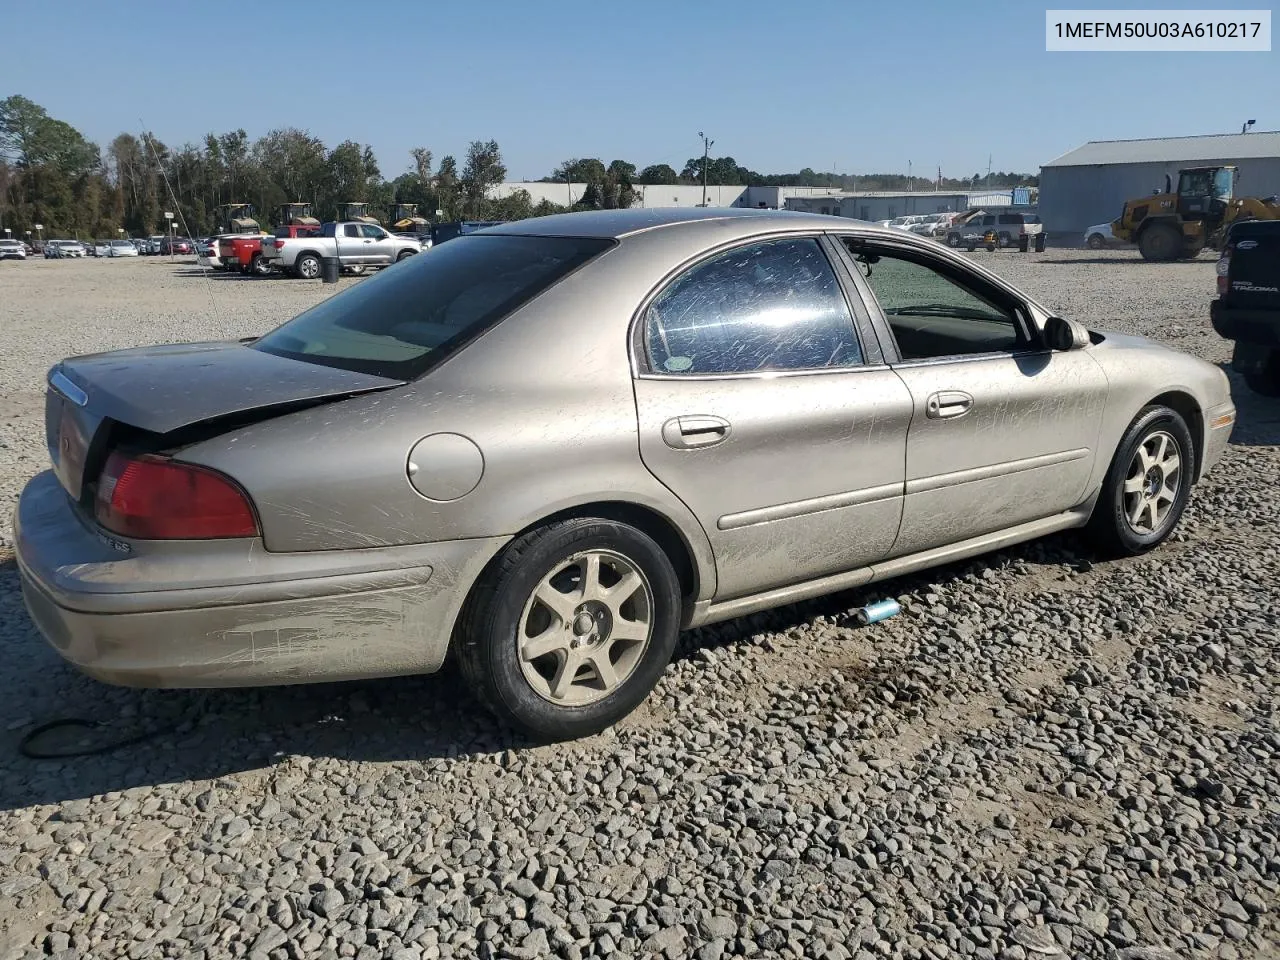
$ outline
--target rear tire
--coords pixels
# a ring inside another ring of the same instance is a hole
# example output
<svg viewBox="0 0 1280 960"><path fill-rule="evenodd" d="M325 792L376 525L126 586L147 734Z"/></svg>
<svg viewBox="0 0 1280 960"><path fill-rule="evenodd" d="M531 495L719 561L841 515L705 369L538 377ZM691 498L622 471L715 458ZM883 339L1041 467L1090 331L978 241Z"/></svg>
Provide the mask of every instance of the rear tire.
<svg viewBox="0 0 1280 960"><path fill-rule="evenodd" d="M260 254L255 254L250 263L250 272L253 276L260 277L269 276L272 271L270 263L265 257Z"/></svg>
<svg viewBox="0 0 1280 960"><path fill-rule="evenodd" d="M679 581L665 552L650 536L625 524L593 517L554 522L518 537L485 570L464 607L455 641L461 672L478 699L502 719L537 741L567 740L594 734L618 722L643 702L668 665L680 630L682 603Z"/></svg>
<svg viewBox="0 0 1280 960"><path fill-rule="evenodd" d="M1173 409L1162 405L1151 405L1142 410L1122 438L1107 473L1087 528L1087 535L1103 553L1113 556L1132 556L1148 551L1163 542L1175 529L1188 501L1194 474L1195 453L1193 440L1184 418Z"/></svg>
<svg viewBox="0 0 1280 960"><path fill-rule="evenodd" d="M299 277L310 280L319 278L321 274L321 263L319 257L313 254L308 253L303 255L298 258L295 264L295 269Z"/></svg>
<svg viewBox="0 0 1280 960"><path fill-rule="evenodd" d="M1171 224L1157 223L1145 229L1138 240L1140 253L1143 259L1154 262L1167 262L1177 259L1183 247L1182 235Z"/></svg>
<svg viewBox="0 0 1280 960"><path fill-rule="evenodd" d="M946 239L947 245L952 248L956 248L960 246L961 238L958 233L948 233Z"/></svg>

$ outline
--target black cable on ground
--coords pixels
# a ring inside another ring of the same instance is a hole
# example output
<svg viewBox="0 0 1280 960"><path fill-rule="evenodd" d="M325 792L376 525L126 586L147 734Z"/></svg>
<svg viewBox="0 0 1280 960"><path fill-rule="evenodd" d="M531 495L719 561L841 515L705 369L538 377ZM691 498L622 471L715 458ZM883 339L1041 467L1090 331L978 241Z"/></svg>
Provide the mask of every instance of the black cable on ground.
<svg viewBox="0 0 1280 960"><path fill-rule="evenodd" d="M32 747L32 742L41 735L55 729L70 727L86 729L97 729L106 725L101 722L79 718L63 718L40 725L26 733L18 744L18 750L25 757L32 759L53 759L91 756L110 752L126 746L130 746L172 731L180 724L180 720L170 724L142 731L134 735L96 746L49 752Z"/></svg>

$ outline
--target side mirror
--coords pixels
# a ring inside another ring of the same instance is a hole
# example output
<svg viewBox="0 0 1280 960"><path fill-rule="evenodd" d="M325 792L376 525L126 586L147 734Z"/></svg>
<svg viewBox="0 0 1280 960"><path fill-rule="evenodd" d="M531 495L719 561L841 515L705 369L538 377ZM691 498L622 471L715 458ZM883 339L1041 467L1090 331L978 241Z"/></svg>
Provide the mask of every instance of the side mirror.
<svg viewBox="0 0 1280 960"><path fill-rule="evenodd" d="M1082 348L1090 342L1089 331L1080 323L1057 316L1052 316L1046 321L1043 333L1046 344L1054 351L1068 351Z"/></svg>

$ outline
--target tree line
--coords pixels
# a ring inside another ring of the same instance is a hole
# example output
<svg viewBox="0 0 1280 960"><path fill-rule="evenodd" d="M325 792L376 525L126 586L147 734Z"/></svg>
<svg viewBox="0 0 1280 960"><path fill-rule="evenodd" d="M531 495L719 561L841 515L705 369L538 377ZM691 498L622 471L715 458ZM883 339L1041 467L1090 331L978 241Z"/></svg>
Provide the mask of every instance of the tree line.
<svg viewBox="0 0 1280 960"><path fill-rule="evenodd" d="M640 168L623 160L573 159L561 163L544 181L586 184L583 193L571 206L535 200L524 189L498 199L490 194L508 176L497 141L472 141L460 160L450 153L438 159L426 146L411 149L407 172L387 180L371 147L348 139L331 148L307 131L289 127L273 130L253 141L243 129L206 136L201 144L167 145L151 132L119 134L103 149L26 97L16 95L0 100L0 223L20 238L41 223L44 236L109 237L121 229L136 237L165 231L165 211L174 212L181 230L198 236L219 231L218 206L230 203L253 203L260 223L267 224L280 204L305 201L319 219L334 219L341 202L364 202L384 222L397 202L418 204L418 214L430 220L517 219L572 210L626 208L636 202L638 184L701 184L704 174L702 157L691 158L679 173L666 163ZM865 176L818 174L808 167L795 174L763 175L739 166L732 157L709 158L705 173L710 185L828 186L843 189L930 189L936 182L892 174ZM1001 173L992 178L992 187L1036 182L1034 177ZM943 181L943 189L974 186L966 181Z"/></svg>

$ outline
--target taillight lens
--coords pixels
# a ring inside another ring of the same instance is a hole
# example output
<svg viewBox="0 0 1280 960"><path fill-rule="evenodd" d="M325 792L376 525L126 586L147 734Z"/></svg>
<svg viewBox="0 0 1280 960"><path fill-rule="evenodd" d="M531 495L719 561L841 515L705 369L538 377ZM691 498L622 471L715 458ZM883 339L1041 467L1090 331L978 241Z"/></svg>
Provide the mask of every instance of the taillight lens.
<svg viewBox="0 0 1280 960"><path fill-rule="evenodd" d="M256 536L259 531L253 507L244 491L229 478L213 470L152 455L132 456L114 452L109 458L99 482L95 510L97 521L107 529L124 536L142 539L212 539Z"/></svg>
<svg viewBox="0 0 1280 960"><path fill-rule="evenodd" d="M1216 278L1217 292L1220 297L1227 293L1229 285L1228 277L1230 264L1230 247L1228 247L1217 262L1216 267Z"/></svg>

